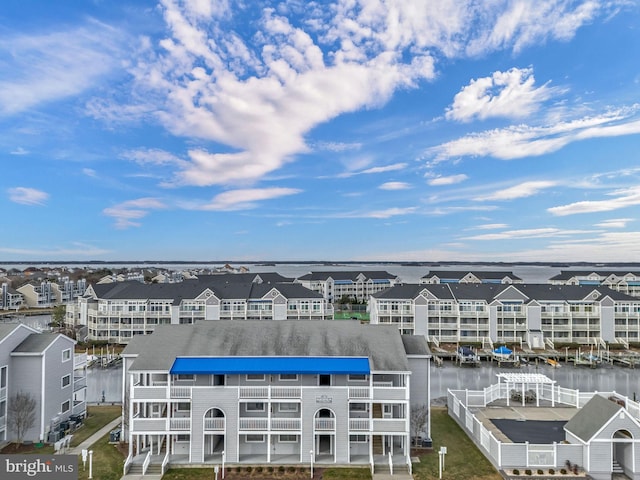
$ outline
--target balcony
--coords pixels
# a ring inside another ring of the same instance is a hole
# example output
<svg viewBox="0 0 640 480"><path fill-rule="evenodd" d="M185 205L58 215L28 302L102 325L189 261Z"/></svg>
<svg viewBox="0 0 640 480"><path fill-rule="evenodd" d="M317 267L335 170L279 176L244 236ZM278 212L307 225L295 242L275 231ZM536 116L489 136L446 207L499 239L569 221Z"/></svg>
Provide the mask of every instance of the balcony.
<svg viewBox="0 0 640 480"><path fill-rule="evenodd" d="M314 431L335 431L335 418L316 418L314 424Z"/></svg>
<svg viewBox="0 0 640 480"><path fill-rule="evenodd" d="M86 402L84 401L78 401L76 399L73 403L72 410L72 415L77 415L82 414L83 416L86 412Z"/></svg>
<svg viewBox="0 0 640 480"><path fill-rule="evenodd" d="M143 400L162 399L166 399L167 395L167 387L139 386L134 386L133 389L133 400Z"/></svg>
<svg viewBox="0 0 640 480"><path fill-rule="evenodd" d="M301 428L301 418L271 418L271 430L276 431L299 431Z"/></svg>
<svg viewBox="0 0 640 480"><path fill-rule="evenodd" d="M190 398L191 396L191 387L185 386L179 386L177 387L171 387L171 398Z"/></svg>
<svg viewBox="0 0 640 480"><path fill-rule="evenodd" d="M239 387L239 399L297 399L301 398L301 387L291 387L265 386L263 387Z"/></svg>
<svg viewBox="0 0 640 480"><path fill-rule="evenodd" d="M370 422L368 418L359 418L357 419L350 419L349 422L349 427L350 431L369 431L370 429Z"/></svg>
<svg viewBox="0 0 640 480"><path fill-rule="evenodd" d="M370 397L370 388L368 387L349 387L349 399L369 399Z"/></svg>
<svg viewBox="0 0 640 480"><path fill-rule="evenodd" d="M167 418L133 418L133 424L132 429L134 433L155 432L167 432Z"/></svg>
<svg viewBox="0 0 640 480"><path fill-rule="evenodd" d="M5 400L7 397L7 387L4 387L0 388L0 401Z"/></svg>
<svg viewBox="0 0 640 480"><path fill-rule="evenodd" d="M226 426L225 417L218 417L216 418L205 418L204 423L204 430L209 432L213 431L217 431L221 432L225 431Z"/></svg>
<svg viewBox="0 0 640 480"><path fill-rule="evenodd" d="M240 417L239 420L239 425L238 427L240 431L263 431L267 430L268 426L268 419L261 417Z"/></svg>
<svg viewBox="0 0 640 480"><path fill-rule="evenodd" d="M373 419L372 422L374 432L396 432L405 433L408 428L407 421L404 419Z"/></svg>
<svg viewBox="0 0 640 480"><path fill-rule="evenodd" d="M86 377L74 377L73 387L73 391L75 392L79 390L83 389L87 387Z"/></svg>
<svg viewBox="0 0 640 480"><path fill-rule="evenodd" d="M374 387L373 392L373 401L394 400L408 400L408 390L404 387L388 387L384 388L378 387Z"/></svg>
<svg viewBox="0 0 640 480"><path fill-rule="evenodd" d="M172 418L169 420L170 430L175 431L190 431L191 427L191 422L190 418Z"/></svg>

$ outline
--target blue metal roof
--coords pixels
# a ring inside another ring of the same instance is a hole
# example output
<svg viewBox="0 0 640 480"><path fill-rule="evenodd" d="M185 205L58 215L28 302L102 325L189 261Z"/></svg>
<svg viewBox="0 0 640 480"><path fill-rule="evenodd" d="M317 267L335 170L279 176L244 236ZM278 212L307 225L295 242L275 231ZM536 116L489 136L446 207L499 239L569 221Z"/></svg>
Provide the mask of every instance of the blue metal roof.
<svg viewBox="0 0 640 480"><path fill-rule="evenodd" d="M370 374L369 357L363 357L177 357L174 362L170 371L171 374L302 374L350 374L355 375Z"/></svg>

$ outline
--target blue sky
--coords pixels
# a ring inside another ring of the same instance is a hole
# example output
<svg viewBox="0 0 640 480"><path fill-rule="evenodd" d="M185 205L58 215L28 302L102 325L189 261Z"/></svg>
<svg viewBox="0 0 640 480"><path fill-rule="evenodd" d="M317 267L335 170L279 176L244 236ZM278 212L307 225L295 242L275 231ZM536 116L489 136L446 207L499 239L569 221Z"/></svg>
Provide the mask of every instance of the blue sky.
<svg viewBox="0 0 640 480"><path fill-rule="evenodd" d="M4 0L0 16L0 260L215 260L219 259L428 261L640 261L640 7L636 1L481 1L347 0L335 2L195 1L128 2Z"/></svg>

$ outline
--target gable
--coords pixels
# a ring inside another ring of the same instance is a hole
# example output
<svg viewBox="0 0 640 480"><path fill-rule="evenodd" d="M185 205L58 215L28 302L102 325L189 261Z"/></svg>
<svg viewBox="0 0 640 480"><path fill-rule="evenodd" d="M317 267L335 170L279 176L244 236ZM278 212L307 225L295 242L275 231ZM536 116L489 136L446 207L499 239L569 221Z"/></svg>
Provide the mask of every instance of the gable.
<svg viewBox="0 0 640 480"><path fill-rule="evenodd" d="M501 301L520 301L524 302L528 300L528 297L514 286L510 285L510 286L506 288L501 292L495 296L495 299Z"/></svg>

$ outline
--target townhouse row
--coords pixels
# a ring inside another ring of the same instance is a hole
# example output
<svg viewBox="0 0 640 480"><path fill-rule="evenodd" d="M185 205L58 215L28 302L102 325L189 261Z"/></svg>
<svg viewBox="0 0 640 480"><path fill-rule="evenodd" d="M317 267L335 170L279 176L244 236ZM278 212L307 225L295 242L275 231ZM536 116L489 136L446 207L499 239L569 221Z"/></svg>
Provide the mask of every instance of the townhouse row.
<svg viewBox="0 0 640 480"><path fill-rule="evenodd" d="M301 284L307 288L321 294L329 303L337 302L343 299L355 300L362 303L367 301L370 295L377 293L402 282L399 277L384 271L314 271L297 278L295 281Z"/></svg>
<svg viewBox="0 0 640 480"><path fill-rule="evenodd" d="M481 342L485 340L509 343L526 342L531 348L542 348L547 338L553 342L586 344L602 340L606 342L635 343L640 342L640 299L602 286L578 285L518 284L448 284L399 285L371 296L369 303L371 324L393 324L404 334L426 335L430 341L447 342Z"/></svg>
<svg viewBox="0 0 640 480"><path fill-rule="evenodd" d="M333 318L333 308L321 295L294 283L272 283L260 282L243 283L233 282L220 276L203 276L202 278L175 283L155 284L144 284L135 281L110 284L99 284L88 286L84 296L67 306L66 323L70 326L87 326L88 339L127 344L134 336L149 334L159 325L176 324L190 324L207 320L316 320Z"/></svg>
<svg viewBox="0 0 640 480"><path fill-rule="evenodd" d="M30 282L15 289L11 288L8 283L4 283L0 284L0 310L17 310L24 307L29 308L50 308L56 305L72 302L76 299L84 294L87 284L85 279L80 279L76 281L69 280L68 278L64 278L57 282L52 281Z"/></svg>
<svg viewBox="0 0 640 480"><path fill-rule="evenodd" d="M12 402L16 402L16 393L26 394L35 401L33 425L23 432L22 440L36 442L57 442L69 428L69 419L82 420L86 413L86 354L76 355L74 351L75 341L64 335L53 333L41 333L34 329L23 324L15 323L2 323L0 327L0 445L16 440L17 431L11 428Z"/></svg>
<svg viewBox="0 0 640 480"><path fill-rule="evenodd" d="M125 472L139 464L218 464L222 463L279 464L315 463L376 465L393 463L396 468L410 468L411 409L429 405L429 351L425 337L403 336L393 327L362 325L357 321L285 321L278 322L204 322L193 325L159 326L152 335L135 337L124 350L124 376L123 401L126 406L126 433L130 448ZM418 432L427 437L431 431L426 422L418 427Z"/></svg>

